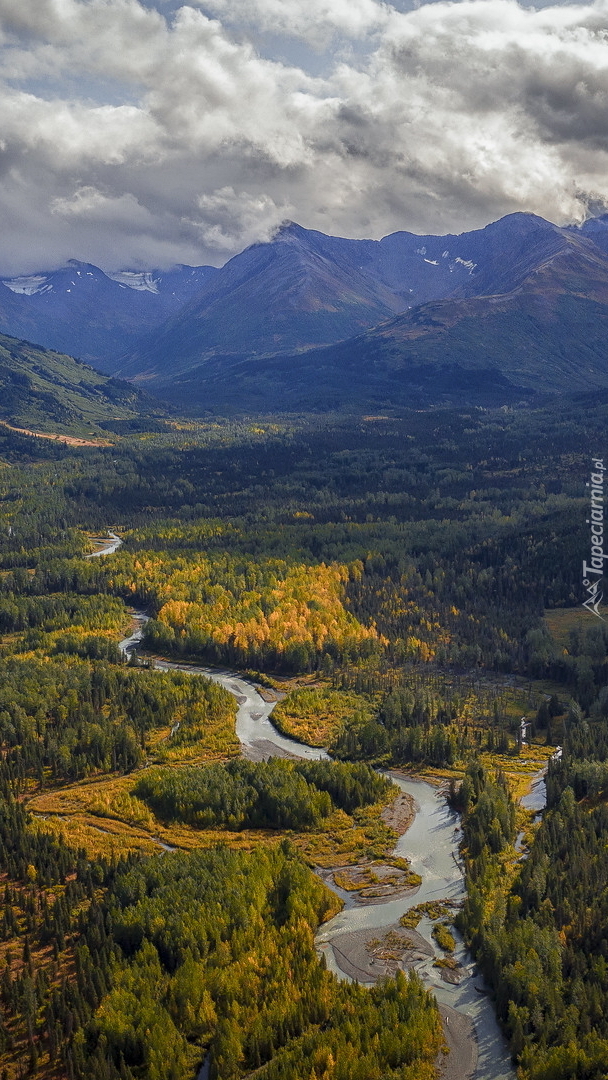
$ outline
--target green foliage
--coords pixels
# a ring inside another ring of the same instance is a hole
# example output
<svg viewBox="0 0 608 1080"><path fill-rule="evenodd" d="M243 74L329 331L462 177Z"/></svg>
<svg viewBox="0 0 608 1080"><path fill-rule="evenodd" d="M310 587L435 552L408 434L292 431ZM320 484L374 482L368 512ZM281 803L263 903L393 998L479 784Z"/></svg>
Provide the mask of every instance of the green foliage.
<svg viewBox="0 0 608 1080"><path fill-rule="evenodd" d="M438 687L435 691L428 680L425 688L415 689L403 687L389 691L383 697L376 714L366 716L359 714L346 721L331 745L331 752L339 758L388 762L395 765L406 763L451 766L475 746L475 733L461 720L460 713L468 714L464 696L451 688Z"/></svg>
<svg viewBox="0 0 608 1080"><path fill-rule="evenodd" d="M99 772L130 771L145 760L146 737L157 728L171 726L178 718L186 733L191 726L200 731L201 725L214 730L224 724L228 732L232 728L235 708L233 696L209 679L193 679L179 672L158 672L72 658L50 663L44 659L10 658L0 661L0 741L4 747L6 764L13 776L37 778L39 782L59 779L74 780ZM225 741L225 751L231 750L232 733Z"/></svg>
<svg viewBox="0 0 608 1080"><path fill-rule="evenodd" d="M510 811L496 784L474 765L468 772L460 791L467 848L467 896L460 921L487 981L493 988L498 1012L526 1080L551 1080L567 1076L571 1080L601 1080L608 1067L608 1031L604 1003L608 988L608 969L603 957L606 945L608 878L605 851L608 840L608 806L599 799L605 787L608 727L604 718L588 723L572 708L562 760L550 765L547 783L548 806L529 853L512 885L506 887L498 855L510 835L504 834ZM595 801L591 808L577 801L577 797Z"/></svg>
<svg viewBox="0 0 608 1080"><path fill-rule="evenodd" d="M457 803L462 809L466 819L466 841L468 854L476 860L484 851L495 855L501 852L507 844L512 843L515 837L515 806L509 792L505 777L499 773L493 780L479 762L473 761L468 768L458 794Z"/></svg>
<svg viewBox="0 0 608 1080"><path fill-rule="evenodd" d="M134 419L140 411L147 411L145 398L126 383L102 375L71 357L0 334L0 418L22 426L31 426L40 431L59 431L78 436L89 434L91 425L96 425L93 434L100 434L98 423L112 419Z"/></svg>
<svg viewBox="0 0 608 1080"><path fill-rule="evenodd" d="M136 783L134 794L146 802L160 818L166 821L178 820L202 828L221 826L231 829L262 828L297 830L317 829L336 807L351 813L360 807L372 804L390 792L391 784L366 766L342 765L326 762L288 762L278 758L263 763L235 760L225 765L210 765L199 768L164 769L149 770Z"/></svg>
<svg viewBox="0 0 608 1080"><path fill-rule="evenodd" d="M167 1062L172 1059L176 1078L189 1075L179 1061L184 1035L210 1043L212 1076L228 1080L264 1065L264 1075L297 1078L310 1075L318 1052L335 1059L327 1075L346 1078L345 1065L337 1063L349 1043L363 1055L368 1072L353 1075L403 1076L397 1066L416 1063L422 1071L432 1059L431 1047L437 1044L436 1010L415 979L389 985L372 995L357 987L340 984L317 962L312 933L332 902L324 886L283 845L277 851L260 850L250 856L224 850L147 861L119 879L109 901L115 935L124 955L113 989L94 1019L97 1040L105 1036L116 1064L122 1055L128 1067L141 1067L150 1076L144 1028L154 999L163 1022L159 1035ZM394 1059L388 1045L399 1048ZM399 1038L389 1035L395 1025ZM385 1026L390 1013L394 1024Z"/></svg>
<svg viewBox="0 0 608 1080"><path fill-rule="evenodd" d="M119 599L104 595L82 596L64 593L39 596L19 595L4 590L0 596L0 634L19 632L32 628L47 632L63 630L77 626L86 629L105 629L118 631L125 619L125 606Z"/></svg>

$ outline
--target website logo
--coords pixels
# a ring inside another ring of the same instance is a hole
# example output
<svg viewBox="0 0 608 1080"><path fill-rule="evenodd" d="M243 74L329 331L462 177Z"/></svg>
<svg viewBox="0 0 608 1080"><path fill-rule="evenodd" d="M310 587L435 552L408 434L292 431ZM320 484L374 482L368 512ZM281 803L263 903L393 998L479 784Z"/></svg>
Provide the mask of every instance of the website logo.
<svg viewBox="0 0 608 1080"><path fill-rule="evenodd" d="M592 457L592 469L590 480L585 486L589 489L590 503L590 517L585 521L590 527L590 561L583 560L582 582L587 594L582 606L601 619L605 619L599 608L603 597L603 582L605 571L605 562L608 558L608 552L604 553L604 498L605 484L604 479L606 468L602 459Z"/></svg>

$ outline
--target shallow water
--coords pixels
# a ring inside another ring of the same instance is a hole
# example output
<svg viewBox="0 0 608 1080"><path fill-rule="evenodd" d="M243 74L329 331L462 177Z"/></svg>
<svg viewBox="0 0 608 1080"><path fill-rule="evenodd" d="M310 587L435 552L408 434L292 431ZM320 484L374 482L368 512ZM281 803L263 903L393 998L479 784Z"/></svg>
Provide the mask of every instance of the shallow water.
<svg viewBox="0 0 608 1080"><path fill-rule="evenodd" d="M407 897L377 905L349 907L341 912L321 928L317 936L318 947L325 957L328 967L342 978L347 978L337 966L331 945L332 940L346 932L363 929L372 931L395 923L409 909L423 902L445 899L460 901L465 897L464 880L459 861L458 845L460 837L459 816L451 810L442 794L427 782L391 775L394 782L415 799L416 817L408 830L398 841L394 854L409 858L412 869L423 878L421 887ZM477 1039L479 1059L475 1075L476 1080L514 1080L515 1074L506 1042L498 1026L490 999L485 992L480 994L474 987L482 988L482 981L458 934L455 956L468 973L457 987L447 984L440 979L439 970L433 967L433 960L442 954L431 937L432 923L425 917L418 925L418 931L432 947L434 956L417 965L418 972L439 1001L469 1016L473 1022Z"/></svg>
<svg viewBox="0 0 608 1080"><path fill-rule="evenodd" d="M539 773L533 780L531 789L529 793L521 799L521 804L525 809L540 811L544 810L546 803L546 781L545 783L546 769Z"/></svg>
<svg viewBox="0 0 608 1080"><path fill-rule="evenodd" d="M423 878L420 887L406 898L359 907L349 895L346 908L318 930L317 941L319 952L325 956L327 966L343 979L349 978L337 966L331 943L339 935L352 930L375 930L394 924L411 907L427 901L446 899L461 901L465 896L463 872L459 860L460 823L458 815L450 809L443 795L429 783L390 774L395 783L414 798L417 815L406 833L398 840L394 854L408 858L413 870ZM432 959L441 955L431 935L432 922L424 917L417 930L432 947L434 956L417 965L418 972L439 1001L467 1015L473 1021L478 1047L478 1061L475 1080L514 1080L515 1074L506 1042L498 1026L490 999L483 990L481 978L457 933L456 958L467 972L458 987L443 983ZM236 721L236 734L247 752L259 757L288 754L297 758L327 759L325 751L306 746L280 734L269 720L274 704L264 702L253 685L232 671L164 661L154 661L157 670L179 670L208 677L222 685L237 698L239 705ZM125 656L137 649L148 617L142 612L135 612L136 628L119 646ZM543 777L538 777L523 804L534 809L543 809L545 788ZM343 890L335 889L336 893L344 898Z"/></svg>
<svg viewBox="0 0 608 1080"><path fill-rule="evenodd" d="M108 531L109 540L102 548L85 556L85 558L90 558L108 555L115 553L122 544L122 540L115 533Z"/></svg>

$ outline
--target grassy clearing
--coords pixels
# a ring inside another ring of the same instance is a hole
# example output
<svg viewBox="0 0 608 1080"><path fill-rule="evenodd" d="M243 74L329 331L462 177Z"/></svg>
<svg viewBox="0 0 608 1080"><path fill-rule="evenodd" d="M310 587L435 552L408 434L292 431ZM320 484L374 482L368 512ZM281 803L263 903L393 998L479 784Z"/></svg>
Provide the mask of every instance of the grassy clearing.
<svg viewBox="0 0 608 1080"><path fill-rule="evenodd" d="M377 862L369 865L351 867L335 872L333 876L335 885L348 892L357 892L369 898L375 895L381 896L386 895L388 888L397 891L413 888L421 884L422 878L416 873L407 868L389 869L390 862L381 863ZM375 885L378 889L374 890Z"/></svg>
<svg viewBox="0 0 608 1080"><path fill-rule="evenodd" d="M327 747L339 735L346 721L356 718L367 720L371 717L373 710L368 698L356 693L332 690L328 688L318 688L312 689L302 688L291 691L283 701L278 702L273 711L273 722L280 732L308 745L319 747Z"/></svg>
<svg viewBox="0 0 608 1080"><path fill-rule="evenodd" d="M506 776L512 796L517 802L529 792L533 779L547 764L554 752L554 748L531 743L523 747L520 754L516 756L493 754L481 754L482 765L494 772L501 769Z"/></svg>
<svg viewBox="0 0 608 1080"><path fill-rule="evenodd" d="M581 634L594 627L597 621L595 616L579 606L571 608L558 608L545 611L544 621L557 646L568 649L570 645L570 630L578 630Z"/></svg>
<svg viewBox="0 0 608 1080"><path fill-rule="evenodd" d="M33 796L27 804L35 817L34 827L61 836L70 844L84 847L90 856L109 855L122 851L157 853L161 844L189 851L222 843L234 848L250 850L262 843L276 843L288 836L309 864L325 868L354 865L362 861L387 858L395 845L397 834L383 822L381 815L385 802L356 811L352 817L337 808L318 831L298 833L276 830L241 830L237 832L218 828L198 829L179 823L164 824L131 791L144 772L139 770L131 774L81 782Z"/></svg>
<svg viewBox="0 0 608 1080"><path fill-rule="evenodd" d="M341 810L336 810L318 832L302 834L292 838L309 864L323 868L351 866L366 860L381 860L390 855L396 842L397 834L385 824L380 817L384 803L357 810L352 817Z"/></svg>

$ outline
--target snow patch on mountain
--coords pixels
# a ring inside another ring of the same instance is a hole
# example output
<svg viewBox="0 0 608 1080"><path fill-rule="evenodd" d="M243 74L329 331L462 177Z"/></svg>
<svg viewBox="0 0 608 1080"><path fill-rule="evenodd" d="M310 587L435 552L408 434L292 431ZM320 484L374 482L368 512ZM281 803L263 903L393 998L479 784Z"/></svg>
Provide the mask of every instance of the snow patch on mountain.
<svg viewBox="0 0 608 1080"><path fill-rule="evenodd" d="M126 271L107 272L106 276L118 283L126 286L136 291L158 293L158 282L154 277L152 272L148 271L141 272L125 270Z"/></svg>
<svg viewBox="0 0 608 1080"><path fill-rule="evenodd" d="M46 276L42 275L26 275L8 279L2 279L2 283L14 293L29 296L35 295L52 289L52 285L47 284L48 280Z"/></svg>
<svg viewBox="0 0 608 1080"><path fill-rule="evenodd" d="M472 273L473 270L476 269L477 264L470 260L464 260L460 257L456 257L455 262L462 265L463 267L467 269Z"/></svg>

